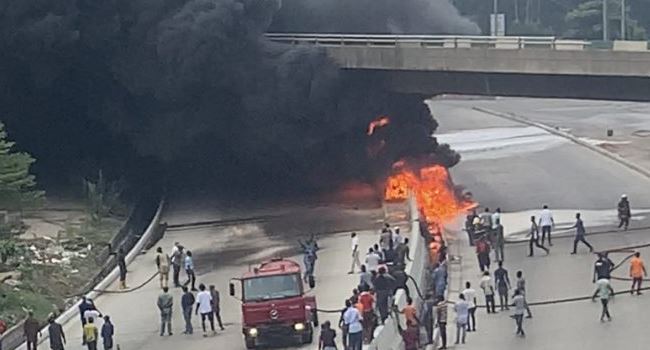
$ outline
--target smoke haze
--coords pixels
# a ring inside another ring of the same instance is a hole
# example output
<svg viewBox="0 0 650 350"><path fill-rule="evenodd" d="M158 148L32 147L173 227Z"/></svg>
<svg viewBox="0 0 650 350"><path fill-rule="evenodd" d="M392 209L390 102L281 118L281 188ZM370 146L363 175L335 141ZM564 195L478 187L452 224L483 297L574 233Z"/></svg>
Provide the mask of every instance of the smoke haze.
<svg viewBox="0 0 650 350"><path fill-rule="evenodd" d="M420 96L404 96L381 90L381 82L342 73L317 47L291 47L267 41L262 34L270 29L300 31L474 33L476 26L459 16L449 2L437 0L375 1L283 2L268 0L60 0L0 0L0 118L6 122L11 137L38 159L37 170L55 182L69 183L100 168L117 175L148 177L150 171L163 171L178 180L191 174L216 183L228 183L230 187L253 187L254 192L268 187L316 189L354 179L369 181L386 173L398 158L422 155L451 167L459 156L446 147L439 147L431 135L437 128ZM380 115L390 115L392 123L370 139L365 133L368 123ZM377 154L368 156L369 143L385 142ZM313 16L322 13L321 21Z"/></svg>

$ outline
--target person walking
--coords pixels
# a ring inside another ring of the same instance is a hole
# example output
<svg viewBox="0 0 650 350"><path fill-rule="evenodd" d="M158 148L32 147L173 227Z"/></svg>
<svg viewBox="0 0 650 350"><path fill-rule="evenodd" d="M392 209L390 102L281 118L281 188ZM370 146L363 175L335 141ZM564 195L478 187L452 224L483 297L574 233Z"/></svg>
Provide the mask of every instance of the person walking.
<svg viewBox="0 0 650 350"><path fill-rule="evenodd" d="M530 308L527 302L526 295L527 291L526 290L526 281L523 275L523 273L520 269L520 271L517 271L516 276L517 280L516 281L516 291L518 291L520 295L524 297L524 306L527 312L527 314L526 318L532 318L532 313Z"/></svg>
<svg viewBox="0 0 650 350"><path fill-rule="evenodd" d="M475 314L477 306L476 292L475 289L471 288L471 284L468 280L465 285L466 288L461 292L464 298L468 305L468 314L467 327L467 331L476 331L476 321ZM441 297L440 295L437 297Z"/></svg>
<svg viewBox="0 0 650 350"><path fill-rule="evenodd" d="M454 310L457 316L456 319L456 338L455 345L460 343L465 344L466 336L466 332L468 324L469 309L469 305L467 301L466 302L465 297L462 293L459 295L459 299L454 306Z"/></svg>
<svg viewBox="0 0 650 350"><path fill-rule="evenodd" d="M495 289L492 278L490 276L489 272L485 271L481 280L480 286L483 291L485 296L487 313L496 313L495 302Z"/></svg>
<svg viewBox="0 0 650 350"><path fill-rule="evenodd" d="M160 288L168 287L168 283L170 266L170 259L168 255L163 252L162 247L157 247L155 261L158 270L160 282Z"/></svg>
<svg viewBox="0 0 650 350"><path fill-rule="evenodd" d="M214 285L210 285L209 288L210 293L212 300L212 307L214 314L215 317L221 330L225 330L222 321L220 314L220 294L219 292Z"/></svg>
<svg viewBox="0 0 650 350"><path fill-rule="evenodd" d="M113 348L114 344L113 338L114 334L114 327L109 316L105 314L104 319L104 323L101 329L101 336L103 340L103 344L104 350L110 350Z"/></svg>
<svg viewBox="0 0 650 350"><path fill-rule="evenodd" d="M406 329L403 329L398 319L396 322L398 329L399 334L401 335L404 346L404 350L416 350L420 349L420 338L419 329L418 325L407 319L406 324Z"/></svg>
<svg viewBox="0 0 650 350"><path fill-rule="evenodd" d="M447 331L448 309L448 305L444 297L440 296L436 305L436 318L437 326L439 333L441 341L441 346L439 349L447 349Z"/></svg>
<svg viewBox="0 0 650 350"><path fill-rule="evenodd" d="M634 294L635 287L636 285L636 294L641 296L641 288L643 277L647 276L647 272L643 261L640 257L640 252L636 252L630 262L630 276L633 280L630 292L632 294Z"/></svg>
<svg viewBox="0 0 650 350"><path fill-rule="evenodd" d="M363 336L363 327L361 323L361 316L358 310L352 303L350 300L346 300L346 310L343 316L343 321L346 326L348 334L348 350L362 350Z"/></svg>
<svg viewBox="0 0 650 350"><path fill-rule="evenodd" d="M64 346L66 345L66 339L65 334L61 325L61 324L57 323L53 315L48 318L49 327L48 325L48 331L50 346L50 350L64 350Z"/></svg>
<svg viewBox="0 0 650 350"><path fill-rule="evenodd" d="M168 334L169 336L173 335L172 330L172 326L171 319L172 321L173 300L173 296L169 292L168 287L163 287L162 293L159 296L157 300L157 305L160 311L161 321L160 336L163 336L166 328L167 327Z"/></svg>
<svg viewBox="0 0 650 350"><path fill-rule="evenodd" d="M78 307L79 311L79 314L81 322L82 328L86 323L85 312L90 309L94 308L94 305L88 300L86 296L81 296L81 301Z"/></svg>
<svg viewBox="0 0 650 350"><path fill-rule="evenodd" d="M518 288L514 293L513 299L514 315L513 315L516 322L516 335L524 337L525 333L523 329L523 324L524 312L527 307L526 302L524 297Z"/></svg>
<svg viewBox="0 0 650 350"><path fill-rule="evenodd" d="M216 334L214 323L214 313L212 307L212 298L210 294L206 289L205 285L201 283L199 286L199 292L196 298L197 302L196 306L195 315L200 313L201 319L203 332L203 336L206 337L208 336L206 329L206 319L209 321L212 334Z"/></svg>
<svg viewBox="0 0 650 350"><path fill-rule="evenodd" d="M577 253L577 246L579 242L581 242L586 245L589 249L591 254L594 250L593 246L586 241L585 237L586 233L583 222L581 218L581 214L576 212L576 223L570 228L575 228L576 232L573 245L573 251L570 253L573 255Z"/></svg>
<svg viewBox="0 0 650 350"><path fill-rule="evenodd" d="M611 321L611 316L608 309L609 299L614 297L615 293L608 279L601 279L596 282L596 289L591 300L595 302L597 295L600 299L602 307L600 321L604 323L604 318L607 317L608 321Z"/></svg>
<svg viewBox="0 0 650 350"><path fill-rule="evenodd" d="M173 270L173 283L176 288L181 287L180 280L180 271L184 260L183 255L184 248L179 242L175 242L170 255L171 257L171 262Z"/></svg>
<svg viewBox="0 0 650 350"><path fill-rule="evenodd" d="M335 340L336 336L336 332L333 328L332 330L330 321L326 321L322 324L319 339L319 345L318 350L335 350L337 349Z"/></svg>
<svg viewBox="0 0 650 350"><path fill-rule="evenodd" d="M351 235L351 248L352 254L351 252L352 259L351 266L349 271L348 274L354 274L355 272L355 267L357 267L361 268L361 264L359 254L360 254L359 239L358 234L357 236L356 232L352 232Z"/></svg>
<svg viewBox="0 0 650 350"><path fill-rule="evenodd" d="M37 319L36 320L32 311L29 311L27 319L24 321L23 328L24 336L26 340L26 344L27 350L36 350L38 343L38 337L41 336L40 325Z"/></svg>
<svg viewBox="0 0 650 350"><path fill-rule="evenodd" d="M409 240L408 238L404 238L401 242L396 245L395 252L395 256L394 265L400 268L400 269L404 269L406 265L406 261L413 261L410 257L410 253Z"/></svg>
<svg viewBox="0 0 650 350"><path fill-rule="evenodd" d="M425 329L427 340L426 345L433 344L434 339L435 321L435 308L437 301L433 292L429 290L425 295L423 302L421 319L422 325Z"/></svg>
<svg viewBox="0 0 650 350"><path fill-rule="evenodd" d="M367 271L366 267L365 265L361 265L359 276L359 284L358 289L360 290L364 289L368 290L375 287L374 286L372 282L373 276L371 272Z"/></svg>
<svg viewBox="0 0 650 350"><path fill-rule="evenodd" d="M617 206L618 215L619 219L619 223L618 228L624 227L624 231L628 229L631 213L630 204L626 194L623 194Z"/></svg>
<svg viewBox="0 0 650 350"><path fill-rule="evenodd" d="M508 294L511 286L507 270L503 266L503 262L500 261L498 264L498 268L495 270L494 275L495 282L499 296L500 300L500 307L501 311L509 309L508 302Z"/></svg>
<svg viewBox="0 0 650 350"><path fill-rule="evenodd" d="M477 258L478 258L479 268L483 273L490 268L490 253L491 249L488 240L484 235L475 242Z"/></svg>
<svg viewBox="0 0 650 350"><path fill-rule="evenodd" d="M608 258L607 252L598 252L598 258L594 264L594 272L592 278L592 283L594 283L598 280L604 278L610 280L611 272L615 265L613 261Z"/></svg>
<svg viewBox="0 0 650 350"><path fill-rule="evenodd" d="M543 246L545 241L548 236L549 247L553 245L551 241L551 232L555 225L552 213L547 205L543 205L543 208L540 214L539 225L541 228L542 235L541 239L541 243Z"/></svg>
<svg viewBox="0 0 650 350"><path fill-rule="evenodd" d="M195 302L195 298L192 292L185 286L182 287L183 294L181 298L181 306L183 314L185 325L185 331L182 333L190 335L193 334L192 317L192 310Z"/></svg>
<svg viewBox="0 0 650 350"><path fill-rule="evenodd" d="M187 279L187 281L182 285L187 286L191 286L191 291L197 291L196 286L195 288L196 278L194 267L194 264L192 254L192 252L188 250L185 255L184 264L184 269L186 273Z"/></svg>
<svg viewBox="0 0 650 350"><path fill-rule="evenodd" d="M88 350L97 350L98 330L94 322L94 318L90 317L87 321L83 328L83 344L87 346Z"/></svg>
<svg viewBox="0 0 650 350"><path fill-rule="evenodd" d="M540 249L544 250L547 256L551 251L539 242L539 227L536 221L535 216L531 216L531 226L529 234L530 235L529 244L529 252L528 257L534 256L533 246L534 246Z"/></svg>
<svg viewBox="0 0 650 350"><path fill-rule="evenodd" d="M119 269L119 289L127 289L126 280L127 274L126 253L122 247L118 247L117 251L113 251L110 242L108 246L109 251L109 255L114 255Z"/></svg>

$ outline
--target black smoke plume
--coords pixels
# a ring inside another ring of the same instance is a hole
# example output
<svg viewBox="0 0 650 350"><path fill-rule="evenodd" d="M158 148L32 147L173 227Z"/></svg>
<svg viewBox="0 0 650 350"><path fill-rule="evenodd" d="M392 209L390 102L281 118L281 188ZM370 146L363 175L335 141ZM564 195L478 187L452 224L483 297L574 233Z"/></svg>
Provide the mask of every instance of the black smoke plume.
<svg viewBox="0 0 650 350"><path fill-rule="evenodd" d="M438 146L432 135L436 126L420 96L405 96L383 91L381 82L342 73L319 48L292 47L270 42L262 36L272 26L284 31L318 28L381 32L473 32L475 26L458 16L452 6L441 0L359 1L357 6L342 6L342 1L325 1L312 10L325 11L331 19L338 10L346 16L322 27L303 11L317 2L301 4L266 0L0 0L0 119L5 120L12 137L39 160L39 173L57 183L68 183L101 167L108 173L149 179L153 172L163 172L180 183L225 184L230 188L247 188L257 192L269 189L323 189L352 179L371 181L387 172L393 162L401 157L424 155L451 167L459 157L447 148ZM390 115L392 122L377 135L386 143L378 153L369 157L366 131L368 123L379 115ZM354 17L365 18L368 7L372 12L370 27L354 27Z"/></svg>

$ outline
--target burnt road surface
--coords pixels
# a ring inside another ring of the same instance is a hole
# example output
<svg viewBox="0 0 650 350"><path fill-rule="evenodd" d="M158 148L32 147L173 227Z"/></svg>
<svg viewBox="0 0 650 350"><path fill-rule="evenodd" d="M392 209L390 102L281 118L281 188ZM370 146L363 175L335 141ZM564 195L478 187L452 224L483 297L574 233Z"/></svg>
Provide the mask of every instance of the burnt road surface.
<svg viewBox="0 0 650 350"><path fill-rule="evenodd" d="M616 223L615 206L622 192L629 195L633 208L633 227L650 226L650 221L646 216L650 204L650 180L616 162L583 147L543 131L473 110L472 106L489 104L494 108L495 102L476 100L436 100L431 103L433 112L440 125L438 133L441 142L448 142L462 153L463 161L451 171L456 183L466 186L480 203L493 209L499 206L505 213L502 221L510 238L521 236L528 226L529 215L538 215L541 204L547 204L553 209L560 228L570 226L574 213L581 210L588 231L613 230ZM534 350L559 349L645 349L650 341L649 320L650 294L641 296L618 295L610 306L613 322L599 322L600 304L584 301L533 307L534 318L525 320L524 326L527 336L523 338L515 337L515 325L508 311L488 316L483 308L477 311L477 333L468 333L467 344L455 348L512 350L524 348ZM527 243L511 243L506 246L505 263L513 282L516 270L523 270L527 280L528 301L533 302L591 295L595 289L591 281L592 265L595 259L584 246L579 246L579 255L569 255L573 241L571 237L554 239L549 257L537 250L535 257L527 258L528 248ZM466 235L456 227L451 233L451 253L462 258L461 264L452 265L451 297L455 301L464 281L471 281L477 290L480 276L474 252L468 245ZM626 232L617 231L587 237L594 247L601 250L650 242L650 229ZM514 108L520 114L526 115L526 110L534 109L552 119L553 110L542 112L545 100L517 100ZM628 265L624 264L614 275L627 278ZM628 289L628 283L614 281L614 290ZM611 258L617 263L628 254L612 254ZM449 330L450 342L454 342L455 328L452 324ZM650 249L641 249L646 261L650 261ZM583 103L581 108L583 121L589 123ZM554 100L553 107L562 110L562 101ZM507 102L501 101L501 109L511 109ZM599 107L596 102L591 108L596 114ZM483 294L479 291L478 296L483 304ZM572 119L574 128L580 122Z"/></svg>

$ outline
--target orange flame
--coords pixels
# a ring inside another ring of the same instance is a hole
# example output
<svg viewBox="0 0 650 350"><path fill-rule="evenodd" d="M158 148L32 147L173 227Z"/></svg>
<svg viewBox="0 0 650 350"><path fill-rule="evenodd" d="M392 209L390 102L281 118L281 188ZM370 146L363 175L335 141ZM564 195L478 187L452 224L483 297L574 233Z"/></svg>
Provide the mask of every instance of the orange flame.
<svg viewBox="0 0 650 350"><path fill-rule="evenodd" d="M386 116L381 116L376 119L370 122L368 128L367 135L369 136L373 135L374 132L376 128L382 127L388 125L390 122L390 118Z"/></svg>

